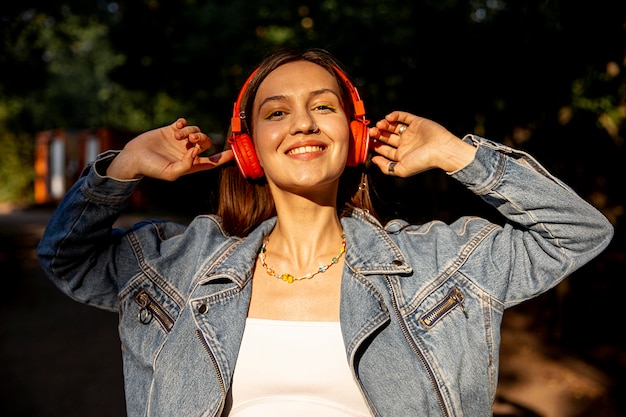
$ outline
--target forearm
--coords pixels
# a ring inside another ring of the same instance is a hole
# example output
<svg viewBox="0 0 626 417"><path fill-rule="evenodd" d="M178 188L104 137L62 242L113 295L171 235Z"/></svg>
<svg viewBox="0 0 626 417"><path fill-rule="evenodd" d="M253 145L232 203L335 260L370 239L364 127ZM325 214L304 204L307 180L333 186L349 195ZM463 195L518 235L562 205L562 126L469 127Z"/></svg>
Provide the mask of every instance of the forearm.
<svg viewBox="0 0 626 417"><path fill-rule="evenodd" d="M609 243L613 235L613 227L601 213L558 179L553 176L533 158L527 154L493 142L470 136L464 140L474 139L478 149L474 162L452 175L495 207L510 221L528 230L535 232L562 254L571 263L570 268L574 270L600 253Z"/></svg>
<svg viewBox="0 0 626 417"><path fill-rule="evenodd" d="M56 286L73 298L83 302L89 302L104 308L111 308L117 288L108 277L113 264L105 251L113 251L111 244L118 238L112 232L112 226L126 205L128 200L138 181L117 181L101 175L114 155L110 154L96 162L100 175L92 168L81 177L68 192L53 214L38 246L37 253L41 266ZM88 280L99 281L90 286L83 283ZM94 295L90 293L95 287L100 294ZM96 301L93 297L102 297ZM82 287L86 288L83 293Z"/></svg>
<svg viewBox="0 0 626 417"><path fill-rule="evenodd" d="M456 136L450 135L450 139L446 142L446 146L441 147L438 157L439 162L437 166L444 171L448 173L452 173L462 169L470 164L474 160L477 150L475 146L463 140L459 140Z"/></svg>

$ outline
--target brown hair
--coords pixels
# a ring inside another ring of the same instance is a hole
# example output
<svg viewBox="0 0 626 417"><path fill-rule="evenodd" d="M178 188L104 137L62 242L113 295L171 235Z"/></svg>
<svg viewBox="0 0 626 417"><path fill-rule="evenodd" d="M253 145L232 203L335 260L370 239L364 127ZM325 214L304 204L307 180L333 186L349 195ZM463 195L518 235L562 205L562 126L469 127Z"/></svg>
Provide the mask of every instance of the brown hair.
<svg viewBox="0 0 626 417"><path fill-rule="evenodd" d="M262 222L276 214L275 204L265 177L255 180L246 179L235 164L229 164L221 169L217 214L222 218L224 230L231 235L244 237ZM341 69L341 64L325 50L313 49L302 52L287 50L280 50L270 55L261 62L256 73L250 82L242 98L241 109L244 115L251 115L253 104L258 88L267 75L275 69L285 64L296 61L308 61L323 67L335 77L341 89L341 100L347 114L353 115L352 101L347 87L337 74L334 68ZM363 164L359 167L346 167L340 179L337 201L338 214L341 218L354 207L365 209L378 218L372 203L369 190L369 177ZM245 118L242 118L242 128L252 137L251 124L245 123Z"/></svg>

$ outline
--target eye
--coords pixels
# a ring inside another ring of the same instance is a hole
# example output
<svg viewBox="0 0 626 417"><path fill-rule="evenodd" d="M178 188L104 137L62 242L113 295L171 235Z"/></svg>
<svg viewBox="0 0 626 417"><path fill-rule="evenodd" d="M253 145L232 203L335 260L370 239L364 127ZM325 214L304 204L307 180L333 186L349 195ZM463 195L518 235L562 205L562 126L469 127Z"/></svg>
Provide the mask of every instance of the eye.
<svg viewBox="0 0 626 417"><path fill-rule="evenodd" d="M269 120L275 120L283 118L287 113L286 111L280 110L274 110L270 112L264 117L264 119Z"/></svg>
<svg viewBox="0 0 626 417"><path fill-rule="evenodd" d="M314 110L324 113L334 113L337 111L337 107L333 105L327 104L319 104L314 107Z"/></svg>

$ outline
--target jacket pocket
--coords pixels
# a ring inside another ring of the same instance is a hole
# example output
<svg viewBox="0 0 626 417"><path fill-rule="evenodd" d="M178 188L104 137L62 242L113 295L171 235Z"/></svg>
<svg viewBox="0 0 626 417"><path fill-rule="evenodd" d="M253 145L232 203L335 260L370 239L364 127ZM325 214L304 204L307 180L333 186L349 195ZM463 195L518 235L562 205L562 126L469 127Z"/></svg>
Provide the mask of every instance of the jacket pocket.
<svg viewBox="0 0 626 417"><path fill-rule="evenodd" d="M154 319L155 319L166 333L169 333L174 324L174 320L164 307L156 301L156 299L148 292L143 288L138 291L134 297L135 302L141 307L138 313L138 319L140 323L147 325Z"/></svg>
<svg viewBox="0 0 626 417"><path fill-rule="evenodd" d="M444 298L440 301L432 308L427 311L419 318L419 322L428 330L432 328L446 315L451 311L457 308L461 309L465 317L468 318L468 314L463 303L465 299L463 292L454 285L447 293Z"/></svg>

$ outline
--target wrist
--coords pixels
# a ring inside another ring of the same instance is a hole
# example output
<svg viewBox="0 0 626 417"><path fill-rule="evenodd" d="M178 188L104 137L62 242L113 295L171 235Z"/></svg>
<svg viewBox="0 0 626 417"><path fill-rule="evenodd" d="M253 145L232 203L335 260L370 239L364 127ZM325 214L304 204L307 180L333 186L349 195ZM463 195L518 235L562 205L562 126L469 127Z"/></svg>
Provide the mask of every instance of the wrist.
<svg viewBox="0 0 626 417"><path fill-rule="evenodd" d="M474 160L476 154L477 148L466 142L456 137L453 137L442 150L441 155L441 162L438 166L447 173L452 173L464 168Z"/></svg>
<svg viewBox="0 0 626 417"><path fill-rule="evenodd" d="M137 164L133 162L131 158L122 150L110 163L106 171L106 175L115 179L120 180L132 180L141 178L142 174L136 170Z"/></svg>

